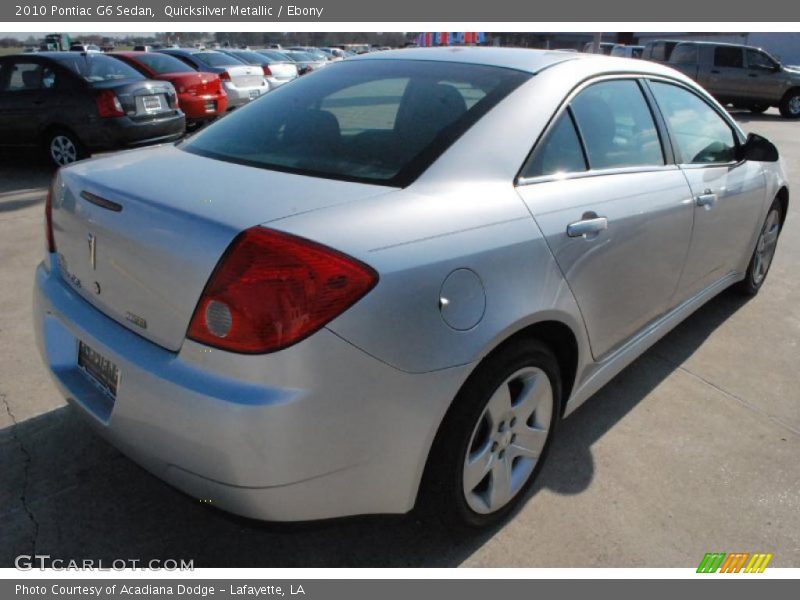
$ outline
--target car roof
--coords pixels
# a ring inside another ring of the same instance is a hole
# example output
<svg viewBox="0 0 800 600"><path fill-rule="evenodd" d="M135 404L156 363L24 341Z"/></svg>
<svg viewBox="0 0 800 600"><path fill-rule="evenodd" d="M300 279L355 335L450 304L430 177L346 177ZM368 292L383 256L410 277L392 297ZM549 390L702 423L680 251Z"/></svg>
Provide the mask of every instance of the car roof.
<svg viewBox="0 0 800 600"><path fill-rule="evenodd" d="M731 47L749 49L758 50L762 50L759 47L742 44L733 43L725 42L703 41L697 40L686 40L682 41L679 41L678 44L687 44L707 46L716 46Z"/></svg>
<svg viewBox="0 0 800 600"><path fill-rule="evenodd" d="M520 48L488 47L442 47L440 48L406 48L359 55L348 60L348 62L367 60L420 60L452 62L509 68L535 74L556 65L568 63L583 65L579 70L587 73L618 72L645 73L674 77L677 73L672 69L659 64L633 59L596 54Z"/></svg>

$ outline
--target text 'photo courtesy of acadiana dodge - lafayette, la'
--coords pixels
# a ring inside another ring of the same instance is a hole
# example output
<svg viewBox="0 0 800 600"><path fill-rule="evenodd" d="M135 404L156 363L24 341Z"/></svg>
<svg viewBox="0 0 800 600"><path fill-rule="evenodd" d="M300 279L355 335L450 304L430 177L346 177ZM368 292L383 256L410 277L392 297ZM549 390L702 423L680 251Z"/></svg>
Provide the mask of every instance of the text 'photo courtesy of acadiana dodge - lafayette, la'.
<svg viewBox="0 0 800 600"><path fill-rule="evenodd" d="M291 4L273 4L212 6L203 4L166 4L155 9L149 6L112 4L105 5L101 3L96 6L25 5L17 5L15 15L19 17L52 17L63 18L120 17L165 18L174 19L191 17L198 18L220 19L241 17L266 18L297 17L312 17L321 18L324 12L324 7L299 6Z"/></svg>
<svg viewBox="0 0 800 600"><path fill-rule="evenodd" d="M194 598L200 597L205 598L215 596L244 596L248 598L255 598L275 596L288 597L294 596L305 597L306 592L302 584L291 584L287 586L264 584L155 584L146 583L133 585L129 584L82 585L74 584L53 583L49 584L14 584L15 595L19 597L31 596L36 597L45 596L49 594L54 596L93 597L101 598L105 596L114 595L138 597L145 596L188 596Z"/></svg>

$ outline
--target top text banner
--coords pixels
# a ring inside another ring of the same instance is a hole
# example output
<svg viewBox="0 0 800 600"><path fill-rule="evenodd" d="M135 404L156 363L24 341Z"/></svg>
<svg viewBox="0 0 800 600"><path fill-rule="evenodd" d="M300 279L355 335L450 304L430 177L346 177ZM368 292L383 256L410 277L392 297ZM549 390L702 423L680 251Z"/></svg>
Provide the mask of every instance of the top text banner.
<svg viewBox="0 0 800 600"><path fill-rule="evenodd" d="M549 0L407 0L301 0L286 3L252 0L193 0L171 3L160 0L138 0L106 4L99 0L42 0L26 3L19 0L4 0L0 5L0 22L216 22L413 22L711 22L800 22L800 3L783 0L761 0L756 3L743 0L707 0L701 3L694 0L672 0L668 2L644 2L640 0L574 0L567 2L553 2Z"/></svg>

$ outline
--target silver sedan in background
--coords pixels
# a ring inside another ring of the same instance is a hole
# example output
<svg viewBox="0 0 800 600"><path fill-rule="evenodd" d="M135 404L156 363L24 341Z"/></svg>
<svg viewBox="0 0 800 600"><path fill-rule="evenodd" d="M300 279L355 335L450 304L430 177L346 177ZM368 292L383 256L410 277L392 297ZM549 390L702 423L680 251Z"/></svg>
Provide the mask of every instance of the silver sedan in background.
<svg viewBox="0 0 800 600"><path fill-rule="evenodd" d="M63 394L119 449L172 485L227 511L268 520L306 520L364 513L403 513L420 504L455 526L478 527L497 523L523 500L543 462L559 422L700 305L731 285L749 296L758 292L767 275L788 206L788 188L776 148L765 139L744 133L715 101L687 77L655 63L573 53L487 48L393 50L349 59L276 90L181 143L84 161L60 170L47 200L47 255L36 271L35 326L41 354Z"/></svg>

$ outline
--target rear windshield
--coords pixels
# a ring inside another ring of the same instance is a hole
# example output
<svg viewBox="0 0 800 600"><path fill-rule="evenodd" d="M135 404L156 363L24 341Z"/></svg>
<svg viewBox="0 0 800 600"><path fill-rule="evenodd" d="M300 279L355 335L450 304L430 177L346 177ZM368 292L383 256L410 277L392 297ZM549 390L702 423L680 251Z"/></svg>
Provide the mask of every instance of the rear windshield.
<svg viewBox="0 0 800 600"><path fill-rule="evenodd" d="M276 51L262 50L257 52L260 55L271 61L286 62L290 62L293 60L285 54Z"/></svg>
<svg viewBox="0 0 800 600"><path fill-rule="evenodd" d="M192 54L192 57L196 59L200 62L208 66L216 67L219 66L226 66L242 64L240 60L229 55L219 52L198 52Z"/></svg>
<svg viewBox="0 0 800 600"><path fill-rule="evenodd" d="M137 55L134 59L148 67L154 72L158 74L169 73L178 73L195 72L195 70L180 60L171 55L156 53L146 53L148 54Z"/></svg>
<svg viewBox="0 0 800 600"><path fill-rule="evenodd" d="M59 56L55 60L87 81L93 83L126 79L137 80L146 79L143 75L132 67L120 60L101 54L90 54L76 53L72 55L65 55Z"/></svg>
<svg viewBox="0 0 800 600"><path fill-rule="evenodd" d="M420 174L465 131L498 102L532 75L506 68L431 61L365 60L338 63L275 90L208 127L181 145L184 150L212 158L264 168L310 175L404 187Z"/></svg>
<svg viewBox="0 0 800 600"><path fill-rule="evenodd" d="M295 51L290 51L285 54L295 61L310 62L316 62L317 60L315 57L305 52Z"/></svg>
<svg viewBox="0 0 800 600"><path fill-rule="evenodd" d="M251 51L242 51L240 52L234 52L233 55L240 60L248 64L256 65L260 65L265 62L265 58L257 52Z"/></svg>

